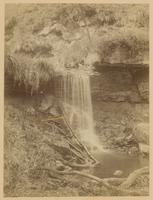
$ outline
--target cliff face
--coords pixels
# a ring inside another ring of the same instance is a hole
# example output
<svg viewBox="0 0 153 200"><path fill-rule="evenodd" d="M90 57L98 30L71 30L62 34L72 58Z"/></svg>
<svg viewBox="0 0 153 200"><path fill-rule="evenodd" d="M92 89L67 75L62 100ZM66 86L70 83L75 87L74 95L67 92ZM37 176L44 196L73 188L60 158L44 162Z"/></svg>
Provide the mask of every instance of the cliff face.
<svg viewBox="0 0 153 200"><path fill-rule="evenodd" d="M101 67L98 75L91 78L91 84L93 107L96 130L102 141L106 146L108 145L114 148L117 147L121 148L121 150L130 152L133 151L133 145L136 147L139 143L143 143L148 144L149 136L149 123L148 125L149 117L148 101L149 87L149 76L148 69L143 67L139 68L132 68L132 71L130 68L116 67ZM126 144L122 146L123 142L122 138L126 140L127 137L132 137L132 144L127 148Z"/></svg>
<svg viewBox="0 0 153 200"><path fill-rule="evenodd" d="M148 101L149 87L149 77L148 68L132 68L132 69L124 67L102 67L100 70L98 75L96 76L91 77L91 82L93 101L94 99L97 101L124 102L139 103L143 102L147 103Z"/></svg>

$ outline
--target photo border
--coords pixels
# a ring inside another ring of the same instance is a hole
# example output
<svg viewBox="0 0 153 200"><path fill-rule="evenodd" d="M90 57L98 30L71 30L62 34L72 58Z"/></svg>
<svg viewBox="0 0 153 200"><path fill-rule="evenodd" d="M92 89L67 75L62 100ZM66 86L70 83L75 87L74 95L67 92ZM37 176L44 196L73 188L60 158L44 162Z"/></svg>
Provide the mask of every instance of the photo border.
<svg viewBox="0 0 153 200"><path fill-rule="evenodd" d="M153 1L143 0L0 0L0 55L0 93L1 91L0 98L0 135L1 133L0 142L0 167L1 165L0 174L0 200L2 199L7 200L15 199L20 200L33 200L31 199L40 200L59 200L57 199L66 200L101 200L153 200L153 179L152 181L153 173L153 136L152 132L153 128L152 121L153 123L153 92L152 94L153 88L153 83L152 85L153 77L153 68L152 70L153 59L152 54L153 56ZM48 3L52 4L53 3L71 3L75 4L77 3L81 3L108 4L149 4L150 10L150 14L149 12L150 17L149 38L149 112L150 142L150 160L149 164L150 168L150 184L149 188L150 188L149 196L144 196L135 197L131 196L127 197L121 196L111 196L107 197L103 196L99 196L93 197L95 196L83 197L29 197L3 197L3 182L4 162L3 164L4 158L4 123L4 37L5 39L4 32L4 24L5 8L5 4L15 4L17 3L27 4L32 3L44 3L42 4Z"/></svg>

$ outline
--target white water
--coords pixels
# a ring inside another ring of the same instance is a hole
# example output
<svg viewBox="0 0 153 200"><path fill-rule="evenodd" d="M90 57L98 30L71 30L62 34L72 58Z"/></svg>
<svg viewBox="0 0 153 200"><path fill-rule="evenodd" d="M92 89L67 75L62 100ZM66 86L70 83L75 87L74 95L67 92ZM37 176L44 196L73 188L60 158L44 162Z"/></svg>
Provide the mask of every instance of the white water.
<svg viewBox="0 0 153 200"><path fill-rule="evenodd" d="M93 113L92 106L91 97L90 78L88 74L78 71L80 72L77 71L73 72L69 72L63 75L61 79L60 80L60 95L64 102L65 109L68 117L69 122L72 128L78 133L80 138L86 145L92 149L100 149L101 147L94 129Z"/></svg>

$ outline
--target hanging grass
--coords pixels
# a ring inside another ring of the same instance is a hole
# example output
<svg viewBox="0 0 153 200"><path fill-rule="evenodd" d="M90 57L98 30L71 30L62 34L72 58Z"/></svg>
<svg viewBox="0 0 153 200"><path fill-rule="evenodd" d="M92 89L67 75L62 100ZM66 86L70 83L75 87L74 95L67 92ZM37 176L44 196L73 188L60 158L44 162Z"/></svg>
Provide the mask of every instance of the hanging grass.
<svg viewBox="0 0 153 200"><path fill-rule="evenodd" d="M29 88L30 88L31 96L34 92L38 92L40 85L43 84L47 83L52 79L55 74L52 64L47 62L47 60L38 58L39 59L33 59L26 56L20 55L18 57L16 56L7 56L7 66L5 70L5 72L7 75L8 76L13 77L14 83L20 86L22 83L25 87L25 91L26 90Z"/></svg>

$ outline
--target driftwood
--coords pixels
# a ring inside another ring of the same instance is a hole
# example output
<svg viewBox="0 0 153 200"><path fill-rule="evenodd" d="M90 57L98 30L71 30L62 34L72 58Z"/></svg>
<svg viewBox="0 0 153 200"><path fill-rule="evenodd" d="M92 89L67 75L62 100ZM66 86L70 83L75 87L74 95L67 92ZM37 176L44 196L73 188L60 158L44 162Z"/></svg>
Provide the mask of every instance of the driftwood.
<svg viewBox="0 0 153 200"><path fill-rule="evenodd" d="M57 130L58 129L61 134L62 132L62 135L66 138L68 143L70 147L70 149L69 149L76 157L80 159L86 163L88 163L83 165L85 166L81 165L80 166L78 165L73 166L75 165L72 166L74 167L81 167L79 168L83 167L87 167L88 165L88 167L91 166L89 167L95 166L96 163L95 163L91 165L91 164L89 165L89 163L86 158L82 151L77 147L71 143L71 139L66 135L68 134L65 134L64 130L56 125L55 123L53 127L54 127L55 130L55 126ZM50 123L46 122L45 123L45 124L50 126Z"/></svg>
<svg viewBox="0 0 153 200"><path fill-rule="evenodd" d="M67 120L65 111L64 110L63 106L60 106L60 107L62 114L60 117L60 119L63 119L64 123L69 131L70 134L66 134L64 130L60 127L59 127L60 125L61 124L56 121L57 117L52 117L46 120L43 120L44 123L49 126L51 124L48 122L51 122L53 126L52 127L55 131L55 129L59 129L58 130L68 141L70 147L74 149L70 151L74 152L72 153L74 154L78 157L83 160L83 156L84 157L84 161L87 162L88 162L86 157L87 155L87 157L91 159L93 163L92 164L94 165L98 163L98 162L91 154L88 150L86 146L82 143L74 132L69 124L68 120ZM74 138L74 139L76 143L76 145L75 145L71 143L72 138ZM85 155L86 153L86 156Z"/></svg>
<svg viewBox="0 0 153 200"><path fill-rule="evenodd" d="M88 156L92 159L94 163L97 163L97 160L93 157L84 144L80 142L80 141L72 129L67 120L65 112L63 107L61 107L61 108L63 115L63 119L71 134L76 140L78 144L82 149L83 150L87 153Z"/></svg>
<svg viewBox="0 0 153 200"><path fill-rule="evenodd" d="M83 161L83 157L85 162L86 160L85 156L84 156L82 151L77 147L73 144L72 144L70 139L65 133L62 129L57 126L55 127L65 136L70 147L74 149L70 151L74 152L72 153L74 154L78 157L82 159Z"/></svg>
<svg viewBox="0 0 153 200"><path fill-rule="evenodd" d="M149 168L148 167L145 167L138 169L131 173L128 177L120 186L121 188L125 188L125 189L130 187L140 175L144 174L149 173Z"/></svg>
<svg viewBox="0 0 153 200"><path fill-rule="evenodd" d="M84 161L85 161L85 158L73 149L70 149L71 152L77 157Z"/></svg>
<svg viewBox="0 0 153 200"><path fill-rule="evenodd" d="M69 141L68 142L69 146L75 150L83 156L82 153L83 152Z"/></svg>

